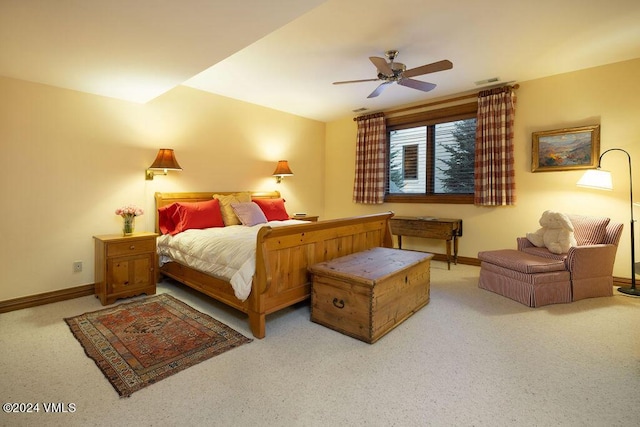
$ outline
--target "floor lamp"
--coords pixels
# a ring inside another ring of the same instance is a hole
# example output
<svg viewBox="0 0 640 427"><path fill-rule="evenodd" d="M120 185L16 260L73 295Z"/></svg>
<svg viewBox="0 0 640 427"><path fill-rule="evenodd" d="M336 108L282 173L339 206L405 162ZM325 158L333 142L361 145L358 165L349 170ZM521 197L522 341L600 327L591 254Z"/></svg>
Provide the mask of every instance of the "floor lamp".
<svg viewBox="0 0 640 427"><path fill-rule="evenodd" d="M629 170L629 195L631 211L630 210L631 220L630 224L631 240L631 287L619 287L617 291L631 295L640 296L640 290L636 288L635 269L635 238L633 208L634 210L632 183L632 178L631 155L626 151L619 148L614 148L604 151L599 157L597 169L587 170L577 184L579 186L607 190L613 190L611 172L600 169L602 159L605 154L612 151L620 151L626 154L628 158Z"/></svg>

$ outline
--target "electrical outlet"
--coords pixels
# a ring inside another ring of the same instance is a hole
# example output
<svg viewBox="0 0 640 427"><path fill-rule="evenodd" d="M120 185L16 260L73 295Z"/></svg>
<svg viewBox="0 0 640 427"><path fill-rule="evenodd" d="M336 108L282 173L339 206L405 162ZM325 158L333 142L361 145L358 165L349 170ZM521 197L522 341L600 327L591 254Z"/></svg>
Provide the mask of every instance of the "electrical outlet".
<svg viewBox="0 0 640 427"><path fill-rule="evenodd" d="M82 261L77 261L73 263L73 271L76 272L81 272L82 270L83 265Z"/></svg>

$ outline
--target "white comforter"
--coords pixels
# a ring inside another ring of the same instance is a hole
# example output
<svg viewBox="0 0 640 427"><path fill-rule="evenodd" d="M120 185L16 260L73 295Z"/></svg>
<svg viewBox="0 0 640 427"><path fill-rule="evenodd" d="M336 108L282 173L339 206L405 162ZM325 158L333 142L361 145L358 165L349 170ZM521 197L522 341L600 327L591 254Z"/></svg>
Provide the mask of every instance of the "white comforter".
<svg viewBox="0 0 640 427"><path fill-rule="evenodd" d="M164 263L175 261L200 271L230 282L236 297L243 301L250 295L252 279L255 272L256 256L256 244L257 234L260 228L266 225L273 227L307 223L300 220L286 220L284 221L274 221L250 227L238 225L197 230L188 230L174 236L164 235L158 237L157 242L158 253L161 267Z"/></svg>

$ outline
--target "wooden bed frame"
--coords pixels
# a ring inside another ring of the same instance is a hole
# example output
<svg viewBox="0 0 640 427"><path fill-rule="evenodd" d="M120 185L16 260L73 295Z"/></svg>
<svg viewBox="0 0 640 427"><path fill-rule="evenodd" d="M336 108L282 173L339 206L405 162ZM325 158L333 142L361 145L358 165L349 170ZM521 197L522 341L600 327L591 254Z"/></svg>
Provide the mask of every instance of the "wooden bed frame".
<svg viewBox="0 0 640 427"><path fill-rule="evenodd" d="M248 314L251 331L256 338L264 338L266 331L265 323L267 315L306 299L310 297L311 285L310 276L306 268L311 265L374 247L393 247L389 220L393 215L392 211L384 213L280 227L265 226L258 232L256 244L256 271L253 278L251 294L244 302L236 298L229 283L175 262L166 263L159 270L158 280L163 275L174 279L228 305ZM158 232L157 208L176 202L193 202L210 200L214 194L228 195L234 192L189 192L185 193L155 193L156 209L156 232ZM281 198L279 191L272 192L252 192L252 198Z"/></svg>

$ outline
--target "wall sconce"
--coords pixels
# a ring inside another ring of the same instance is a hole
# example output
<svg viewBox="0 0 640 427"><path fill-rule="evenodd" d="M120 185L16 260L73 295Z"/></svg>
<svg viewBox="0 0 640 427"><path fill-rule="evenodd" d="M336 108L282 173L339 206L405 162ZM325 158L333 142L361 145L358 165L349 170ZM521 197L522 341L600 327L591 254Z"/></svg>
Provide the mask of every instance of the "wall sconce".
<svg viewBox="0 0 640 427"><path fill-rule="evenodd" d="M155 160L151 166L145 171L145 180L153 180L155 175L167 175L168 170L177 170L182 171L182 167L180 166L175 158L174 151L173 149L168 149L164 148L160 149Z"/></svg>
<svg viewBox="0 0 640 427"><path fill-rule="evenodd" d="M276 178L276 183L281 183L283 177L286 176L293 176L293 173L290 168L287 160L280 160L277 164L276 168L273 174Z"/></svg>

